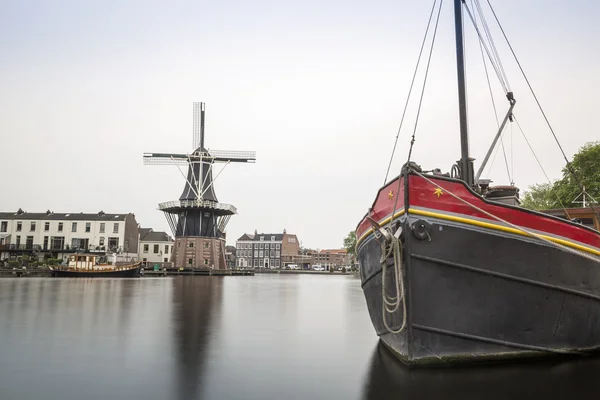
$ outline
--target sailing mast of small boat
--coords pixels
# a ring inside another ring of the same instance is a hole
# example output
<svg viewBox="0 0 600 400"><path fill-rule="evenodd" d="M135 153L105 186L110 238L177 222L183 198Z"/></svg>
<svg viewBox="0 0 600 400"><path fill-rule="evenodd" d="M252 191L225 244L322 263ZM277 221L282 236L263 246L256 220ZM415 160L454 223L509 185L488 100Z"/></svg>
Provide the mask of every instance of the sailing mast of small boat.
<svg viewBox="0 0 600 400"><path fill-rule="evenodd" d="M504 87L509 109L477 173L469 154L463 36L463 7L474 24L482 44L483 38L466 3L461 0L454 0L454 6L461 158L448 175L437 170L425 171L411 159L414 132L408 160L397 177L387 181L377 193L373 204L356 228L357 248L363 290L373 326L380 339L395 355L408 364L446 364L556 355L581 355L600 350L600 232L573 222L519 207L518 188L511 186L489 187L489 181L481 178L482 171L507 122L514 119L513 110L516 103L512 92ZM489 5L513 54L512 49L489 1ZM429 22L434 14L437 1L434 1ZM523 73L537 104L537 98ZM478 0L474 0L483 19ZM436 15L439 21L441 1ZM437 31L437 20L433 40Z"/></svg>

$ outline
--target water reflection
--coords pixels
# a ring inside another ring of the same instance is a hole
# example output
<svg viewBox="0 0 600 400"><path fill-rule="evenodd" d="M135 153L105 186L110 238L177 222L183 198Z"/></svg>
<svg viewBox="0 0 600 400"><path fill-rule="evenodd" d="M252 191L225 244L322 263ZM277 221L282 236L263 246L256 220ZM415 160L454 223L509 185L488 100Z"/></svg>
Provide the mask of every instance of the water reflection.
<svg viewBox="0 0 600 400"><path fill-rule="evenodd" d="M527 399L535 398L545 399L597 399L600 376L600 359L596 358L559 361L530 362L518 365L510 364L482 367L464 367L449 369L408 369L395 358L383 345L378 344L373 352L370 368L363 392L363 400L406 399Z"/></svg>
<svg viewBox="0 0 600 400"><path fill-rule="evenodd" d="M214 331L213 317L220 315L220 309L223 280L204 277L178 277L173 280L173 314L172 314L174 337L176 344L176 367L174 371L178 398L184 400L200 398L202 379L204 375L205 359L210 348L210 333Z"/></svg>

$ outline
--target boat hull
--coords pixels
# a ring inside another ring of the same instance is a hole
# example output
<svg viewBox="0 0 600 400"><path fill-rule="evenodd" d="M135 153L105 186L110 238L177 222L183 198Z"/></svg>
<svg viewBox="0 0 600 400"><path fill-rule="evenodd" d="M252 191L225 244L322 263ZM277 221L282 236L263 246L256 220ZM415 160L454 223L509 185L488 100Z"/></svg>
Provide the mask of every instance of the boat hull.
<svg viewBox="0 0 600 400"><path fill-rule="evenodd" d="M84 271L62 270L58 269L56 270L52 270L52 277L84 277L88 278L97 277L122 278L140 277L141 264L137 266L132 268L120 270L109 270L101 271L103 270L93 271Z"/></svg>
<svg viewBox="0 0 600 400"><path fill-rule="evenodd" d="M493 361L546 356L588 354L600 350L600 265L590 257L585 257L534 238L445 217L436 218L432 212L426 217L411 212L411 189L406 186L408 210L396 222L402 227L403 277L406 293L406 327L402 333L391 333L384 325L382 307L382 286L381 245L373 234L363 236L357 247L357 254L361 269L362 285L372 323L382 342L403 361L409 364L449 364L463 362ZM391 329L398 330L404 317L400 306L396 311L385 316ZM393 260L387 259L386 290L391 295L395 294L391 283L395 278Z"/></svg>

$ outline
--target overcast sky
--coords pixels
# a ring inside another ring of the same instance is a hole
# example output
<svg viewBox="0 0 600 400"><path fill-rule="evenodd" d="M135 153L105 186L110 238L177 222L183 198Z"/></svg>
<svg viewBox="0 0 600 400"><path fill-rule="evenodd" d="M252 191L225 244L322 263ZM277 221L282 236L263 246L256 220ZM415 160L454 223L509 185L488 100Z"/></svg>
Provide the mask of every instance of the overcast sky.
<svg viewBox="0 0 600 400"><path fill-rule="evenodd" d="M0 1L0 155L2 174L0 186L0 210L75 212L134 212L140 225L169 232L165 217L156 209L159 202L178 199L185 182L175 166L144 166L143 152L188 152L192 150L192 101L206 101L206 147L215 149L256 150L257 164L230 164L216 182L218 201L235 205L239 209L228 225L228 245L245 232L295 232L306 248L340 248L345 235L354 228L370 205L383 181L432 1L338 1L334 0L276 1L80 1L5 1ZM585 142L597 139L597 98L600 88L599 3L593 1L497 0L492 3L569 157ZM445 0L412 159L426 168L447 171L460 156L457 115L452 1ZM490 15L489 21L517 101L516 114L550 178L558 178L564 162ZM496 127L474 31L466 22L471 152L479 164L491 142ZM511 152L509 126L505 135L509 160L513 159L515 183L523 189L546 179L515 126ZM405 161L416 108L414 101L400 137L392 174L397 174ZM487 174L497 184L509 183L501 152ZM500 114L509 108L494 77L493 83Z"/></svg>

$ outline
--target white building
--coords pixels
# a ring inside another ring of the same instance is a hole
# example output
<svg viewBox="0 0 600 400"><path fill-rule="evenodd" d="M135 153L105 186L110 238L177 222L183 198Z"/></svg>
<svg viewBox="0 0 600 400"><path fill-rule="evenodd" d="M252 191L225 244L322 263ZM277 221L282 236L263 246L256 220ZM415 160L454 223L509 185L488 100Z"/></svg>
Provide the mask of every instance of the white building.
<svg viewBox="0 0 600 400"><path fill-rule="evenodd" d="M65 259L74 252L90 252L111 255L117 253L117 261L137 261L139 240L137 223L134 214L130 213L120 214L107 214L102 211L96 214L84 213L55 213L48 210L46 213L29 213L20 209L16 212L0 212L0 260L26 254L41 258L45 256Z"/></svg>
<svg viewBox="0 0 600 400"><path fill-rule="evenodd" d="M164 232L154 231L150 228L140 228L139 231L140 243L139 248L138 259L145 262L154 263L170 262L171 257L173 250L173 238Z"/></svg>

